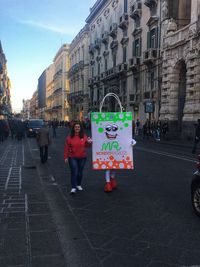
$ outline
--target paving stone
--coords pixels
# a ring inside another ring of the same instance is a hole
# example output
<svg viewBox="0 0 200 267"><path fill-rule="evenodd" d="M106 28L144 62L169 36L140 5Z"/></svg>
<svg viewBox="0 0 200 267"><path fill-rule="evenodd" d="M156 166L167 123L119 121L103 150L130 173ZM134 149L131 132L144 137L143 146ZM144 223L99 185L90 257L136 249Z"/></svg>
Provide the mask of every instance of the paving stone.
<svg viewBox="0 0 200 267"><path fill-rule="evenodd" d="M25 254L19 255L21 254L17 255L9 254L9 255L5 253L6 254L2 257L0 257L0 266L3 267L23 267L27 266L27 256Z"/></svg>
<svg viewBox="0 0 200 267"><path fill-rule="evenodd" d="M57 233L52 231L48 231L44 232L45 231L41 231L39 232L32 232L30 233L31 249L31 254L34 256L48 255L55 254L59 254L61 250L60 244L58 238Z"/></svg>
<svg viewBox="0 0 200 267"><path fill-rule="evenodd" d="M24 254L27 252L26 241L27 243L26 236L26 231L25 233L24 229L7 229L6 233L4 237L4 244L3 253L5 253L5 250L8 255L11 254L13 255Z"/></svg>
<svg viewBox="0 0 200 267"><path fill-rule="evenodd" d="M51 216L49 215L32 215L34 216L29 216L29 223L30 231L41 231L45 230L47 231L55 229L55 225L53 221Z"/></svg>
<svg viewBox="0 0 200 267"><path fill-rule="evenodd" d="M43 256L33 257L32 260L32 267L62 267L66 267L69 266L65 264L65 260L63 256L64 255L51 255L47 256Z"/></svg>
<svg viewBox="0 0 200 267"><path fill-rule="evenodd" d="M50 213L49 207L47 203L32 203L28 205L28 213L31 214L46 214Z"/></svg>

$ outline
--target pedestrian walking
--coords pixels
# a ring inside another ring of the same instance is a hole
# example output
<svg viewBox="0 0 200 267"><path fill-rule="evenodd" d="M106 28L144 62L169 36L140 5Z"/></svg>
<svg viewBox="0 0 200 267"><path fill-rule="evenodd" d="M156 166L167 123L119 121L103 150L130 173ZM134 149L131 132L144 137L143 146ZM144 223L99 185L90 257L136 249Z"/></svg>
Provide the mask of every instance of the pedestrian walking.
<svg viewBox="0 0 200 267"><path fill-rule="evenodd" d="M138 118L136 121L136 130L135 134L138 135L139 135L140 127L140 122Z"/></svg>
<svg viewBox="0 0 200 267"><path fill-rule="evenodd" d="M57 134L56 135L56 130L58 126L58 121L54 119L52 123L53 134L53 138L56 138Z"/></svg>
<svg viewBox="0 0 200 267"><path fill-rule="evenodd" d="M39 146L40 152L40 156L41 162L42 164L46 162L47 162L48 158L48 146L49 146L51 142L49 128L48 130L47 125L45 122L43 126L41 129L39 129L36 139L37 137L37 141Z"/></svg>
<svg viewBox="0 0 200 267"><path fill-rule="evenodd" d="M198 119L197 122L197 124L195 124L195 132L194 143L192 151L193 154L197 153L196 152L197 145L200 140L200 119Z"/></svg>
<svg viewBox="0 0 200 267"><path fill-rule="evenodd" d="M92 139L85 134L81 123L77 122L75 122L71 129L71 132L69 136L68 135L65 142L64 151L64 161L69 163L69 165L71 172L71 194L75 194L77 190L82 191L83 189L82 187L83 171L86 161L87 156L86 152L86 148L90 146L92 142Z"/></svg>
<svg viewBox="0 0 200 267"><path fill-rule="evenodd" d="M162 125L161 130L162 135L163 139L166 139L166 136L169 131L169 127L168 122L169 121L165 120Z"/></svg>

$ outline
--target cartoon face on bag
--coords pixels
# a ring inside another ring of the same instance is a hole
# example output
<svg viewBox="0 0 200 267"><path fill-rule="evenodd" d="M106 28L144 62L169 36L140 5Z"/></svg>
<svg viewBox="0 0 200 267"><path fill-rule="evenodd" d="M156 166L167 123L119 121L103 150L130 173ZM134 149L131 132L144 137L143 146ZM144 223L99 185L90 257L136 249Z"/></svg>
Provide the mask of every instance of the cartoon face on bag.
<svg viewBox="0 0 200 267"><path fill-rule="evenodd" d="M118 128L119 128L117 124L114 124L110 123L106 125L105 126L105 132L107 139L112 140L116 139L118 135Z"/></svg>

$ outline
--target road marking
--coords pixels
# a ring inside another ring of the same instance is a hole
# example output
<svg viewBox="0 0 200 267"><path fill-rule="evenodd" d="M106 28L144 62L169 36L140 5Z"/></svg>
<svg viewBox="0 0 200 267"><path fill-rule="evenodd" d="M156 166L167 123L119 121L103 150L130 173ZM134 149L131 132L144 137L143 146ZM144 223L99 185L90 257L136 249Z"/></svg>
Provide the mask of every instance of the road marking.
<svg viewBox="0 0 200 267"><path fill-rule="evenodd" d="M21 167L20 165L19 174L19 194L21 191L22 185L21 187L22 181L21 171Z"/></svg>
<svg viewBox="0 0 200 267"><path fill-rule="evenodd" d="M25 159L24 148L24 143L22 146L22 165L24 166Z"/></svg>
<svg viewBox="0 0 200 267"><path fill-rule="evenodd" d="M178 156L178 155L165 152L159 152L154 150L142 148L138 148L138 147L134 149L139 150L152 153L155 154L156 154L168 157L175 158L181 160L190 162L195 163L198 161L191 158L189 158L182 156Z"/></svg>
<svg viewBox="0 0 200 267"><path fill-rule="evenodd" d="M50 174L50 176L49 176L52 181L55 182L55 180L54 176Z"/></svg>
<svg viewBox="0 0 200 267"><path fill-rule="evenodd" d="M9 170L9 171L6 182L4 189L5 190L7 190L8 184L9 182L12 169L12 166Z"/></svg>

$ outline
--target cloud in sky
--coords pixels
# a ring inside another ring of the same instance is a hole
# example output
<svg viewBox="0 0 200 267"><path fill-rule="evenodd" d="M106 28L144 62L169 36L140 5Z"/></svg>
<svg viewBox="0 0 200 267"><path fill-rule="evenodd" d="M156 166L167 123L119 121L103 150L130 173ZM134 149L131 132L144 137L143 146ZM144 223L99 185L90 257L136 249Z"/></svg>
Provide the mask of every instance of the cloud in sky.
<svg viewBox="0 0 200 267"><path fill-rule="evenodd" d="M59 33L66 34L70 34L68 35L74 34L74 30L75 30L77 29L67 28L68 27L64 28L58 27L59 26L49 25L47 24L42 22L30 20L18 20L18 22L24 24L28 25L42 29L43 29Z"/></svg>

